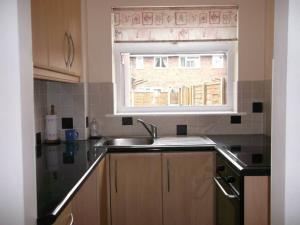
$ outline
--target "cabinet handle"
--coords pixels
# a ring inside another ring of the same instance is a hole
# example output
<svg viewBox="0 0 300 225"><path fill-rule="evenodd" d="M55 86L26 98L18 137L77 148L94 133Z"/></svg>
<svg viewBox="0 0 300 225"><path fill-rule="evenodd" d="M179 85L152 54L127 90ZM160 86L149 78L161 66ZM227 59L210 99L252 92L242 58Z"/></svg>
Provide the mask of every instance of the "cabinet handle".
<svg viewBox="0 0 300 225"><path fill-rule="evenodd" d="M118 168L118 163L116 159L115 164L115 172L114 170L115 174L115 191L117 194L118 190L117 182Z"/></svg>
<svg viewBox="0 0 300 225"><path fill-rule="evenodd" d="M70 63L70 67L72 67L74 61L75 55L75 47L73 39L71 34L70 33L69 37L72 49L72 57Z"/></svg>
<svg viewBox="0 0 300 225"><path fill-rule="evenodd" d="M70 213L69 217L71 218L70 224L68 225L73 225L74 221L74 218L73 213Z"/></svg>
<svg viewBox="0 0 300 225"><path fill-rule="evenodd" d="M168 158L167 160L167 189L169 193L170 191L170 163Z"/></svg>
<svg viewBox="0 0 300 225"><path fill-rule="evenodd" d="M71 50L70 45L69 36L67 32L65 32L64 40L65 44L67 41L68 47L68 51L67 55L68 53L67 57L65 53L64 55L64 59L66 67L70 66L69 65L70 59Z"/></svg>
<svg viewBox="0 0 300 225"><path fill-rule="evenodd" d="M222 192L226 198L233 199L239 198L238 197L237 195L234 195L227 193L225 189L218 180L222 178L218 177L213 177L213 179L217 186Z"/></svg>

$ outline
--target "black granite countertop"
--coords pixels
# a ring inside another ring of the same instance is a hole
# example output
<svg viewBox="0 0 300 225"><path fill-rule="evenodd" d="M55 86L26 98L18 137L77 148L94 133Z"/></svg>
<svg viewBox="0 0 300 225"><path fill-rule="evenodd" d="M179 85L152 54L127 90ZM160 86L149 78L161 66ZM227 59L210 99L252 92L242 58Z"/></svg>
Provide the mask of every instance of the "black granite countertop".
<svg viewBox="0 0 300 225"><path fill-rule="evenodd" d="M106 148L100 148L94 149L93 147L96 141L92 140L87 141L78 141L70 143L62 143L58 145L44 145L37 147L36 158L37 191L38 220L38 224L46 225L47 224L52 224L56 217L62 210L76 192L79 187L85 180L93 169L104 156L106 152Z"/></svg>
<svg viewBox="0 0 300 225"><path fill-rule="evenodd" d="M239 171L245 175L270 175L270 138L264 135L212 135L208 137L214 142L212 142L204 137L177 137L162 138L158 140L152 145L145 146L121 147L103 147L103 141L96 140L78 141L70 143L63 143L51 146L47 145L43 145L37 148L37 157L36 161L37 173L37 189L38 211L38 224L52 224L53 222L86 179L90 173L107 153L133 152L146 152L191 151L216 151L233 164ZM202 143L197 144L197 141L202 139Z"/></svg>
<svg viewBox="0 0 300 225"><path fill-rule="evenodd" d="M269 136L257 134L252 135L213 135L207 136L216 143L215 147L218 153L223 157L227 159L238 172L242 175L248 176L253 175L270 175L271 159L271 139Z"/></svg>

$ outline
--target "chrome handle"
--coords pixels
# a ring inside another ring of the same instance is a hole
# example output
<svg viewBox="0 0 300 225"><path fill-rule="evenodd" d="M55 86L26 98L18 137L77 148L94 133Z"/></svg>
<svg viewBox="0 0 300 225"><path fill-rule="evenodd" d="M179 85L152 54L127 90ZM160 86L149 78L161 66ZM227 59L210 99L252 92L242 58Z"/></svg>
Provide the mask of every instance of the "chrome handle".
<svg viewBox="0 0 300 225"><path fill-rule="evenodd" d="M167 189L169 193L170 191L170 163L168 158L167 160Z"/></svg>
<svg viewBox="0 0 300 225"><path fill-rule="evenodd" d="M75 54L75 47L73 39L71 34L70 33L69 37L72 48L72 58L70 64L70 66L71 68L74 62Z"/></svg>
<svg viewBox="0 0 300 225"><path fill-rule="evenodd" d="M67 41L68 47L68 52L67 55L68 53L67 57L64 50L64 59L66 67L70 66L69 65L71 51L70 46L69 36L67 32L65 32L64 39L64 45Z"/></svg>
<svg viewBox="0 0 300 225"><path fill-rule="evenodd" d="M71 214L69 215L71 218L70 224L68 225L73 225L74 221L73 213L69 213Z"/></svg>
<svg viewBox="0 0 300 225"><path fill-rule="evenodd" d="M117 171L118 167L117 169L118 165L117 160L115 162L115 172L114 170L115 174L115 191L117 194L118 190L117 181L118 169Z"/></svg>
<svg viewBox="0 0 300 225"><path fill-rule="evenodd" d="M221 178L218 178L214 177L214 179L213 177L214 181L218 187L223 193L227 198L232 199L238 198L238 196L236 195L228 194L224 188L218 180L219 179Z"/></svg>

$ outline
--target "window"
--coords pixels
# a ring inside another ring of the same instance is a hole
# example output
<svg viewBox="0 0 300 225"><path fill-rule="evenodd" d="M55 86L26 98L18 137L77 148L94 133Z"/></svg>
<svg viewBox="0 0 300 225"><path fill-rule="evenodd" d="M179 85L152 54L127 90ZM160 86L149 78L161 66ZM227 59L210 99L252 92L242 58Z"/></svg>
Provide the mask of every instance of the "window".
<svg viewBox="0 0 300 225"><path fill-rule="evenodd" d="M216 69L220 69L224 68L224 56L222 55L214 55L212 58L212 67Z"/></svg>
<svg viewBox="0 0 300 225"><path fill-rule="evenodd" d="M238 5L233 5L220 6L148 7L131 7L113 8L113 21L112 25L113 35L113 51L115 84L114 88L115 98L115 113L119 114L138 113L186 113L234 111L236 99L233 89L237 71L238 23Z"/></svg>
<svg viewBox="0 0 300 225"><path fill-rule="evenodd" d="M234 42L202 42L194 43L177 43L176 45L169 43L149 43L145 45L141 43L116 43L114 47L115 51L114 53L116 65L117 101L117 113L158 112L178 112L225 111L231 111L233 107L233 79L236 43ZM222 58L223 68L215 71L212 61L215 56ZM143 58L144 66L142 69L135 66L137 57ZM155 67L151 66L155 61ZM157 68L163 68L163 70L157 70Z"/></svg>
<svg viewBox="0 0 300 225"><path fill-rule="evenodd" d="M134 59L136 59L135 66L136 69L144 69L144 57L140 56L138 56Z"/></svg>
<svg viewBox="0 0 300 225"><path fill-rule="evenodd" d="M154 56L154 68L167 68L168 66L168 57L166 56Z"/></svg>
<svg viewBox="0 0 300 225"><path fill-rule="evenodd" d="M179 57L180 61L180 66L184 68L200 68L200 58L201 60L200 56L196 56L190 55L192 56L183 56Z"/></svg>

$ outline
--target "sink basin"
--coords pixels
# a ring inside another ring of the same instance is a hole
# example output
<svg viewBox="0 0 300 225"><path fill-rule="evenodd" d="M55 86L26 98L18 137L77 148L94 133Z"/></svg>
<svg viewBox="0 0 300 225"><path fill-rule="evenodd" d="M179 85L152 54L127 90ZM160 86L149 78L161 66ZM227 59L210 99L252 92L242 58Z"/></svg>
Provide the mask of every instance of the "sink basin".
<svg viewBox="0 0 300 225"><path fill-rule="evenodd" d="M128 146L145 145L152 145L154 143L154 139L149 137L150 138L144 137L138 138L116 138L110 139L104 142L103 146Z"/></svg>

